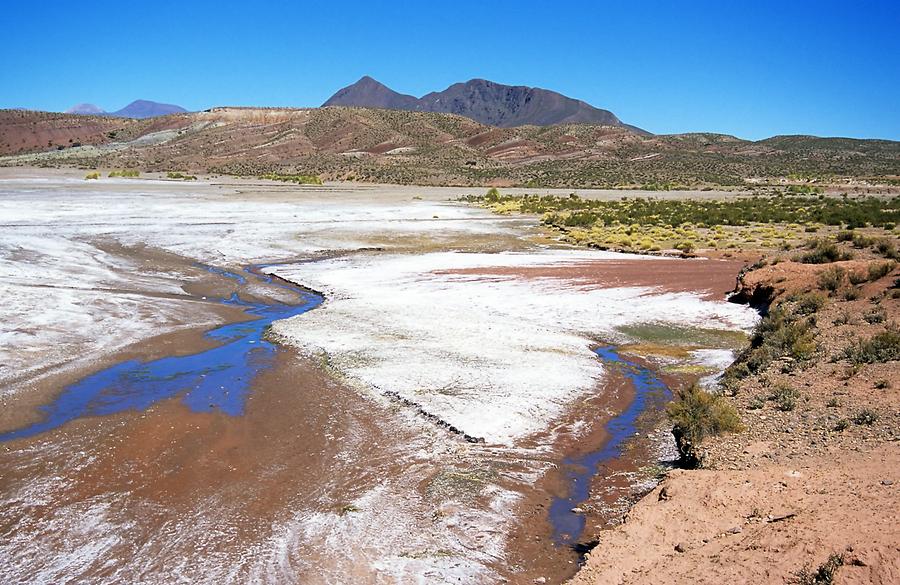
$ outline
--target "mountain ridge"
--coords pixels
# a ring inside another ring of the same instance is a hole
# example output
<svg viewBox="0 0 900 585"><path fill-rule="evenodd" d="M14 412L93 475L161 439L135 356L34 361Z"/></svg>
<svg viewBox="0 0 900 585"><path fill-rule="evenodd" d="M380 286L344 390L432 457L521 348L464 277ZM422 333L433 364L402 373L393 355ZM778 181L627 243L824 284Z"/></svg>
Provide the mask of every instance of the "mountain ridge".
<svg viewBox="0 0 900 585"><path fill-rule="evenodd" d="M133 101L119 110L108 112L99 107L94 104L88 103L80 103L62 112L66 114L87 115L95 115L141 119L157 117L179 113L186 113L189 111L179 105L156 102L149 100L139 99Z"/></svg>
<svg viewBox="0 0 900 585"><path fill-rule="evenodd" d="M367 75L356 82L339 90L326 101L322 106L364 107L461 115L487 125L508 128L530 125L541 126L580 123L626 127L638 133L647 133L639 128L624 123L611 111L594 107L586 102L569 97L554 91L535 87L506 85L479 78L453 84L442 91L429 93L419 98L395 91Z"/></svg>

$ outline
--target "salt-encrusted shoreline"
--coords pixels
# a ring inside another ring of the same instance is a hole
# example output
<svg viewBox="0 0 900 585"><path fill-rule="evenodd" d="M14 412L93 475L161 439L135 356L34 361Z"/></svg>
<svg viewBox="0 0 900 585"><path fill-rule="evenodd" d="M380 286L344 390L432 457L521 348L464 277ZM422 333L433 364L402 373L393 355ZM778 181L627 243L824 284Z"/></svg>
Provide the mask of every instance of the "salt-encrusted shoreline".
<svg viewBox="0 0 900 585"><path fill-rule="evenodd" d="M616 253L554 250L532 253L502 254L435 253L420 255L398 254L369 255L274 267L269 270L287 280L325 292L328 302L314 313L273 324L274 333L309 354L326 354L330 365L347 376L379 392L393 391L472 436L484 438L487 442L508 445L540 431L561 414L573 398L595 387L603 372L590 348L593 338L622 336L615 329L625 325L650 322L696 327L747 330L756 322L757 314L749 308L721 301L703 300L698 294L661 292L651 287L587 288L579 284L541 279L523 280L513 276L485 278L441 272L453 269L501 266L523 267L592 262L600 272L604 261L622 259ZM629 257L639 264L641 257Z"/></svg>

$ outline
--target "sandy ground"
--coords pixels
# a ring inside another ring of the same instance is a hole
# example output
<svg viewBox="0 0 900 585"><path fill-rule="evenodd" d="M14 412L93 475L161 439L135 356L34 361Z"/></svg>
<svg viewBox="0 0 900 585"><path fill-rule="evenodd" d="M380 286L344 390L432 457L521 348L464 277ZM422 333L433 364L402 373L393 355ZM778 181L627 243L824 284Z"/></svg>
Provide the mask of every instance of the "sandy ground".
<svg viewBox="0 0 900 585"><path fill-rule="evenodd" d="M146 359L203 348L202 330L242 316L209 300L236 285L197 266L197 262L230 269L257 262L287 262L270 271L328 294L326 305L285 324L279 334L302 351L282 350L275 367L258 379L244 417L190 413L176 398L143 412L80 420L37 438L6 443L0 450L0 573L6 581L174 582L503 582L559 581L575 572L575 554L548 544L545 510L551 494L562 489L553 473L559 459L604 441L603 423L629 399L629 389L608 378L590 350L599 338L630 339L615 328L648 320L741 331L756 320L745 308L723 302L721 294L732 283L734 266L726 262L643 259L553 247L529 218L506 218L446 201L468 190L341 186L305 187L245 181L84 180L77 171L0 169L0 291L4 295L0 387L3 404L0 427L8 431L40 416L35 409L69 383L124 358ZM276 300L281 292L251 281L239 287L243 295ZM666 266L692 266L705 273L692 289L681 270ZM667 275L657 287L646 280L644 264ZM688 352L675 362L701 366L708 357ZM487 441L470 444L435 420ZM656 438L640 448L655 459Z"/></svg>

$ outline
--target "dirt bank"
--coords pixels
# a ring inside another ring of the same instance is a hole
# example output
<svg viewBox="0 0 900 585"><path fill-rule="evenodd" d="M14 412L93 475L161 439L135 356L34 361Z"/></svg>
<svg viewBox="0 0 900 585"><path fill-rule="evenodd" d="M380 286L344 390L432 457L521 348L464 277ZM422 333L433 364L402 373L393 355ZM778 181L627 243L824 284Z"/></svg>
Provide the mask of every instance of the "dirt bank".
<svg viewBox="0 0 900 585"><path fill-rule="evenodd" d="M661 485L632 508L621 526L598 534L599 544L589 556L586 566L571 582L579 585L631 583L825 583L806 576L819 570L833 573L834 583L900 583L900 531L897 512L900 508L900 364L897 360L896 341L883 341L878 353L865 353L866 343L875 338L886 340L900 318L900 302L896 294L897 268L881 270L886 260L872 250L851 250L848 243L839 248L855 255L853 260L813 265L786 260L761 265L741 278L742 298L771 301L771 309L807 333L779 350L771 331L760 338L760 346L775 357L758 352L740 360L727 391L747 427L744 432L711 439L703 443L703 470L671 472Z"/></svg>

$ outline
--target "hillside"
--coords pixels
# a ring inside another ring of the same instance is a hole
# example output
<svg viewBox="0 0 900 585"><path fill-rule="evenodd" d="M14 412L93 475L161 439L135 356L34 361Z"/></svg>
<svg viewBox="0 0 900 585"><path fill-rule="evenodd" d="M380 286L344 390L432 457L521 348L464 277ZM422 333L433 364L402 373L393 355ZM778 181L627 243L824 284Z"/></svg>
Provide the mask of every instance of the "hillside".
<svg viewBox="0 0 900 585"><path fill-rule="evenodd" d="M861 182L896 185L900 176L900 142L784 135L756 142L715 134L644 136L619 126L580 124L502 128L485 125L459 115L360 108L284 109L218 108L208 111L142 120L7 110L0 111L0 156L0 165L136 167L147 170L177 170L252 175L274 172L320 175L323 179L434 185L506 185L577 187L638 187L661 188L747 185L758 182L816 180L824 183L857 184Z"/></svg>

